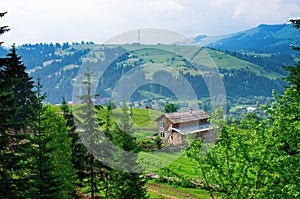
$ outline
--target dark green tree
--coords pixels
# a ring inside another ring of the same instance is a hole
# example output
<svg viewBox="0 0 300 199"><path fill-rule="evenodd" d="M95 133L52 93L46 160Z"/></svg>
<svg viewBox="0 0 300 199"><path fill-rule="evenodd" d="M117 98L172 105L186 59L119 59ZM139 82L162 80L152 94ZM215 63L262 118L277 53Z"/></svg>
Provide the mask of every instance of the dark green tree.
<svg viewBox="0 0 300 199"><path fill-rule="evenodd" d="M15 47L13 45L11 52L8 56L4 65L3 74L3 85L8 89L7 93L8 92L12 94L12 98L10 102L6 102L10 105L10 114L5 117L10 117L7 122L9 126L17 130L21 129L25 127L31 123L32 118L35 118L34 106L36 103L36 96L34 90L33 92L34 86L34 81L32 81L32 77L29 77L28 73L26 72L26 68L21 61L21 58L17 55ZM9 125L8 121L12 121Z"/></svg>
<svg viewBox="0 0 300 199"><path fill-rule="evenodd" d="M145 183L146 183L144 179L140 178L140 173L134 173L140 169L136 166L138 145L134 137L132 137L134 130L128 106L124 102L122 108L122 112L120 125L116 125L113 131L113 138L112 142L121 149L128 152L132 152L129 154L123 154L123 152L120 154L114 154L118 159L119 164L122 164L121 170L117 170L113 169L110 173L111 177L110 184L110 189L109 193L108 198L118 198L122 199L129 198L146 198L146 190L144 187Z"/></svg>
<svg viewBox="0 0 300 199"><path fill-rule="evenodd" d="M62 116L57 113L48 105L46 106L42 103L46 96L41 93L41 88L40 81L38 81L37 88L38 107L36 108L37 115L36 119L33 123L32 128L32 132L28 138L30 142L31 146L26 152L30 158L27 163L29 172L29 188L24 195L28 198L68 198L72 195L75 188L75 173L72 166L71 159L71 140L68 136L68 129L65 121Z"/></svg>
<svg viewBox="0 0 300 199"><path fill-rule="evenodd" d="M30 127L34 118L35 118L36 114L33 108L36 104L36 98L34 90L33 92L34 83L25 71L26 67L21 62L16 53L15 47L13 46L12 51L6 58L2 59L3 63L1 67L0 76L1 85L0 86L0 136L0 140L1 144L0 149L0 157L1 161L0 166L1 170L0 173L0 191L3 198L22 198L22 194L26 189L26 177L24 174L25 167L24 163L28 159L22 148L28 147L29 143L28 144L26 133Z"/></svg>
<svg viewBox="0 0 300 199"><path fill-rule="evenodd" d="M76 133L76 128L74 120L74 117L64 97L63 96L61 107L60 107L62 111L64 118L65 119L67 123L66 124L68 128L69 134L69 138L71 138L71 149L72 147L71 161L76 172L78 181L80 182L77 182L77 186L82 187L84 186L84 179L87 177L85 168L87 167L88 152L84 145L81 142L79 136L77 131Z"/></svg>
<svg viewBox="0 0 300 199"><path fill-rule="evenodd" d="M179 109L178 108L175 104L171 103L168 103L164 105L164 110L166 113L170 113L175 112Z"/></svg>
<svg viewBox="0 0 300 199"><path fill-rule="evenodd" d="M283 68L287 70L289 73L288 77L285 78L285 79L290 85L295 87L300 94L300 62L299 60L296 66L284 66ZM293 26L299 30L300 30L300 19L293 19L289 21L293 24ZM300 47L296 46L292 46L293 49L297 51L300 51Z"/></svg>
<svg viewBox="0 0 300 199"><path fill-rule="evenodd" d="M91 198L95 198L96 194L101 190L97 186L100 182L102 180L100 176L103 169L103 164L96 160L95 156L102 151L99 146L102 138L102 134L100 133L99 124L103 122L97 118L97 111L102 107L94 105L93 98L97 96L92 94L92 81L93 83L92 75L92 71L91 73L88 66L86 71L83 75L84 78L82 82L82 88L86 90L86 94L79 96L82 102L77 111L75 112L77 113L75 117L78 117L79 120L82 120L79 123L81 131L79 135L82 141L88 149L89 152L87 160L88 160L87 171L88 175L89 193L91 194Z"/></svg>

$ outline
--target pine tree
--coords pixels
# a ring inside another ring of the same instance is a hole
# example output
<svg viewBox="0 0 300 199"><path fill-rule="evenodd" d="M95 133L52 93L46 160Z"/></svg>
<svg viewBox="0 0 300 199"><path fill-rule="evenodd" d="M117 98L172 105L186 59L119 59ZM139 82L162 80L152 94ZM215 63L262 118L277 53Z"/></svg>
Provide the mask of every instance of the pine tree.
<svg viewBox="0 0 300 199"><path fill-rule="evenodd" d="M33 107L36 103L36 96L33 90L34 86L34 81L32 81L32 77L30 77L26 71L26 67L22 64L20 60L21 58L17 55L15 47L13 46L11 51L8 55L6 62L4 65L3 76L3 82L2 82L8 93L12 94L9 103L7 100L6 102L10 107L10 114L5 117L10 117L7 122L9 128L13 128L19 130L27 126L31 123L31 119L35 117L34 109Z"/></svg>
<svg viewBox="0 0 300 199"><path fill-rule="evenodd" d="M101 170L98 162L96 161L94 156L97 152L97 147L99 143L99 137L98 121L96 117L96 110L92 98L96 96L91 95L92 83L92 74L89 70L89 67L87 67L87 70L84 74L85 79L82 81L82 85L87 92L83 95L78 97L83 101L77 112L79 118L82 118L81 126L80 127L82 131L80 134L81 141L87 146L89 150L88 161L88 170L87 168L88 173L89 181L88 179L90 189L88 193L91 193L91 199L95 198L95 195L97 191L96 180L96 174L97 176L96 170Z"/></svg>
<svg viewBox="0 0 300 199"><path fill-rule="evenodd" d="M146 183L144 179L140 178L139 174L135 172L139 169L136 165L137 157L137 153L138 146L135 140L132 136L134 130L130 115L128 106L124 102L122 108L121 127L115 125L115 128L113 132L113 138L112 142L121 149L132 153L122 154L124 153L117 154L113 154L118 157L118 161L122 170L117 170L113 169L110 173L111 177L110 184L110 189L109 194L106 198L118 198L122 199L129 198L135 199L142 198L146 198L146 190L144 187L145 183Z"/></svg>
<svg viewBox="0 0 300 199"><path fill-rule="evenodd" d="M37 117L32 126L32 132L29 138L31 145L27 152L30 157L28 163L30 186L26 196L28 198L68 198L74 191L75 174L72 167L71 158L71 141L68 136L68 131L65 120L48 105L44 106L42 103L46 96L41 94L41 86L38 80L37 90L38 106L36 110L37 114Z"/></svg>
<svg viewBox="0 0 300 199"><path fill-rule="evenodd" d="M83 182L84 180L87 176L85 170L86 166L87 168L87 163L88 153L84 145L80 142L80 138L79 137L78 132L76 132L76 128L73 115L69 108L67 103L64 97L63 96L61 107L62 112L63 110L63 115L65 119L67 122L67 126L69 130L69 137L71 138L72 144L71 146L72 150L71 161L76 172L78 181L77 186L81 187L84 186Z"/></svg>
<svg viewBox="0 0 300 199"><path fill-rule="evenodd" d="M4 59L1 69L0 104L0 132L1 136L0 140L1 144L0 149L0 157L1 161L0 166L0 193L2 194L2 198L22 198L22 193L27 189L26 184L27 186L26 168L24 162L26 162L27 158L23 151L29 144L26 136L26 132L36 114L31 107L36 103L36 98L34 90L33 92L34 83L25 71L26 67L21 62L16 53L15 47L13 45L12 52L8 54L8 57Z"/></svg>

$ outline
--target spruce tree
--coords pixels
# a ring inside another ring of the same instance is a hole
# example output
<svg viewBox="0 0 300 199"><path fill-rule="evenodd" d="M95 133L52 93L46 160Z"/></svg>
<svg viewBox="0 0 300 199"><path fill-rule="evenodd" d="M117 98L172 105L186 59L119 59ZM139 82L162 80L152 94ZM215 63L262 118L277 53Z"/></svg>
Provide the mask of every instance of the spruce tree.
<svg viewBox="0 0 300 199"><path fill-rule="evenodd" d="M128 106L123 101L121 120L121 126L115 125L115 128L113 132L113 138L112 142L121 149L132 153L126 154L114 154L118 158L119 164L122 164L121 168L124 169L121 171L113 169L110 173L111 177L110 184L110 189L109 193L108 198L118 198L123 199L128 198L137 199L142 198L146 198L146 190L144 186L146 182L144 179L140 178L140 173L134 173L140 169L136 166L138 145L132 135L134 132L133 124L132 124Z"/></svg>
<svg viewBox="0 0 300 199"><path fill-rule="evenodd" d="M72 150L71 161L76 172L77 178L80 182L77 182L77 186L82 187L84 186L83 180L87 177L85 170L87 166L87 162L88 154L87 150L85 147L81 142L79 136L77 131L76 133L76 128L72 111L70 110L68 105L64 97L63 96L61 107L62 112L63 110L63 115L67 123L66 124L68 128L69 132L69 137L71 138L72 144L71 146Z"/></svg>
<svg viewBox="0 0 300 199"><path fill-rule="evenodd" d="M96 161L94 155L95 155L97 146L99 143L98 134L99 136L98 121L96 115L96 111L95 106L93 102L93 96L91 92L92 86L92 74L87 66L87 70L84 74L85 79L82 81L82 85L87 91L85 95L79 96L82 101L81 107L77 107L80 109L77 113L79 118L82 118L81 126L80 127L82 131L80 135L81 140L85 145L89 147L88 164L88 169L87 167L88 174L89 192L91 195L91 199L95 198L95 195L97 191L96 180L97 171L95 170L99 170L99 165Z"/></svg>
<svg viewBox="0 0 300 199"><path fill-rule="evenodd" d="M43 102L46 96L41 94L41 87L40 82L38 82L37 89L38 106L36 110L37 114L36 120L33 122L32 131L29 138L31 145L27 152L30 157L28 163L29 176L30 180L30 185L26 197L29 198L68 198L73 194L75 187L74 183L76 179L75 176L71 161L71 141L68 135L68 130L66 126L66 123L62 116L57 113L48 105L43 105Z"/></svg>
<svg viewBox="0 0 300 199"><path fill-rule="evenodd" d="M22 62L21 63L21 58L17 55L15 47L13 46L11 51L8 55L4 65L3 74L3 86L6 88L6 92L11 94L10 101L6 100L7 105L9 105L10 109L10 114L5 117L9 117L6 122L9 128L12 128L16 130L19 130L26 127L30 125L31 121L35 116L34 108L33 107L36 103L36 96L34 90L33 92L34 86L34 81L32 81L32 77L29 77L28 73L26 72L26 68Z"/></svg>
<svg viewBox="0 0 300 199"><path fill-rule="evenodd" d="M25 164L27 157L23 150L24 148L28 147L29 143L26 136L26 132L30 126L35 116L35 113L32 108L36 103L36 98L34 90L33 92L34 83L25 71L26 67L21 62L16 53L15 47L13 46L12 50L6 58L2 59L3 63L1 68L0 105L0 132L1 136L0 140L1 144L0 149L0 157L1 161L0 166L1 170L0 173L0 193L2 194L2 198L22 198L23 193L27 188L26 168Z"/></svg>

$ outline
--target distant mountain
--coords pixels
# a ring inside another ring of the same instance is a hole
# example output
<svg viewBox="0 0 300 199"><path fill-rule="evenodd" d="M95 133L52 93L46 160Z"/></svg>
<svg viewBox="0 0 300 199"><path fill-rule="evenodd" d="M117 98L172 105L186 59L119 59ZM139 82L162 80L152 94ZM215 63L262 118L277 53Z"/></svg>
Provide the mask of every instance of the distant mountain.
<svg viewBox="0 0 300 199"><path fill-rule="evenodd" d="M299 30L295 29L291 24L269 25L262 24L255 28L227 35L217 36L210 36L200 35L195 37L194 41L199 44L222 50L239 51L252 52L261 53L265 52L274 53L280 53L285 52L294 53L289 46L293 45L300 46L300 37Z"/></svg>
<svg viewBox="0 0 300 199"><path fill-rule="evenodd" d="M166 85L171 84L178 88L182 88L182 82L179 78L184 78L192 87L198 98L210 98L206 82L212 74L209 69L216 66L224 83L227 96L233 98L260 96L271 97L272 89L281 90L284 85L281 79L283 75L279 72L278 67L267 66L263 66L243 60L225 52L206 47L196 46L156 45L138 45L134 44L114 45L106 45L89 43L59 44L53 44L29 44L23 45L17 48L17 52L21 57L30 75L36 81L39 76L43 87L43 91L47 93L46 101L53 104L60 103L63 96L68 100L72 100L72 94L78 71L82 65L88 65L92 68L96 69L102 65L107 64L102 76L97 87L97 93L100 93L101 98L109 98L113 92L117 84L126 77L131 81L150 82L155 78L162 80ZM153 83L148 85L143 85L134 92L131 100L140 102L144 99L166 97L176 97L172 91L162 85ZM8 49L2 49L0 52L0 57L4 56L8 53ZM281 59L276 59L277 65L281 65ZM135 77L137 71L139 76ZM205 57L209 55L208 59Z"/></svg>

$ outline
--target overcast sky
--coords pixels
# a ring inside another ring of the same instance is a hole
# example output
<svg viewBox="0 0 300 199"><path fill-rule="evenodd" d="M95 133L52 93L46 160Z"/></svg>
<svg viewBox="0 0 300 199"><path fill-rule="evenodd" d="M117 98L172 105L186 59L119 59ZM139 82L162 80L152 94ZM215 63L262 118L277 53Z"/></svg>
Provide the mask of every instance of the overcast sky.
<svg viewBox="0 0 300 199"><path fill-rule="evenodd" d="M200 34L205 34L210 36L227 34L248 29L256 26L260 24L279 24L286 23L290 18L300 18L300 0L1 0L1 5L0 12L8 11L4 17L0 19L0 26L7 25L11 28L10 32L0 36L0 41L4 41L6 45L29 43L52 42L69 42L92 41L96 43L102 43L114 36L124 32L142 28L156 28L172 30L183 34L187 36L194 36Z"/></svg>

